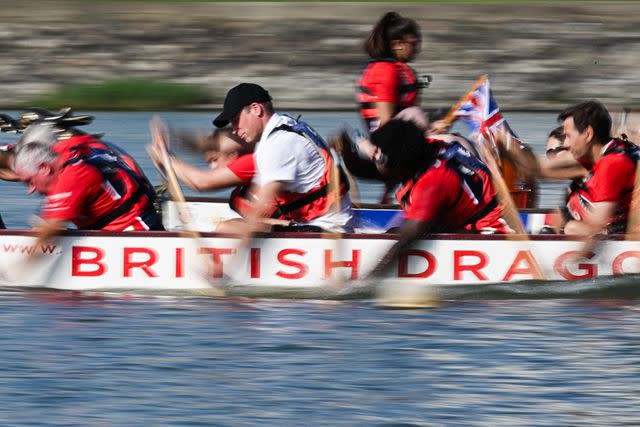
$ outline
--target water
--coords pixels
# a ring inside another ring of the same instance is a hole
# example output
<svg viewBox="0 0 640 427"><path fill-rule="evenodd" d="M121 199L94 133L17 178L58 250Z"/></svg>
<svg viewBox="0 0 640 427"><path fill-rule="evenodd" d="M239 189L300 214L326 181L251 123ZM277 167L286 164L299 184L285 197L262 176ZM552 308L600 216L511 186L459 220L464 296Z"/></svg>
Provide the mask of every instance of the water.
<svg viewBox="0 0 640 427"><path fill-rule="evenodd" d="M1 425L130 426L165 425L193 426L210 425L256 426L267 425L370 426L501 425L637 425L638 417L640 370L640 311L636 302L559 300L450 303L436 310L390 311L375 309L369 301L351 302L218 300L201 298L145 299L70 294L2 291L0 302L4 331L0 355L2 365L0 419Z"/></svg>
<svg viewBox="0 0 640 427"><path fill-rule="evenodd" d="M129 113L111 112L95 113L96 120L90 126L82 127L86 132L106 133L105 140L118 144L130 153L140 164L154 183L159 184L160 180L145 150L145 145L150 142L148 123L154 113L150 112ZM0 181L0 192L3 196L0 211L9 229L30 227L30 214L37 211L40 201L36 196L25 197L24 186L17 184ZM518 133L523 140L531 144L532 148L540 155L544 152L548 131L556 126L555 113L511 113L506 115L510 124ZM360 127L360 120L356 113L340 112L302 112L290 111L291 116L296 117L300 114L325 137L337 134L343 126ZM173 126L181 129L209 131L212 127L213 113L202 112L166 113L157 113ZM557 183L541 185L541 207L557 207L561 203L565 186ZM365 202L378 202L383 186L376 183L359 181L360 199ZM206 166L198 155L180 152L181 157L195 164ZM0 144L13 143L17 137L10 134L0 134ZM228 190L206 193L207 196L223 196L229 194ZM186 189L185 194L190 195L198 194ZM7 112L13 116L15 112Z"/></svg>
<svg viewBox="0 0 640 427"><path fill-rule="evenodd" d="M524 300L454 300L432 310L392 311L378 309L370 300L352 301L270 300L157 297L0 289L0 316L3 329L0 351L0 425L19 426L169 425L174 426L228 425L233 426L292 425L344 426L519 425L637 425L640 400L640 307L635 299L589 300L582 299ZM103 132L141 160L144 170L152 170L144 154L149 113L99 113L90 131ZM10 228L27 226L29 213L37 209L37 197L25 197L23 186L2 182L2 212ZM508 114L509 122L528 141L537 141L536 151L541 153L547 130L556 123L552 114ZM343 122L357 124L355 114L309 113L304 117L326 135ZM207 128L213 115L201 113L166 113L171 123L186 128ZM375 199L377 188L364 186L365 199ZM495 298L505 298L504 290L496 289ZM543 196L547 202L555 197L552 190ZM13 139L3 134L2 143Z"/></svg>

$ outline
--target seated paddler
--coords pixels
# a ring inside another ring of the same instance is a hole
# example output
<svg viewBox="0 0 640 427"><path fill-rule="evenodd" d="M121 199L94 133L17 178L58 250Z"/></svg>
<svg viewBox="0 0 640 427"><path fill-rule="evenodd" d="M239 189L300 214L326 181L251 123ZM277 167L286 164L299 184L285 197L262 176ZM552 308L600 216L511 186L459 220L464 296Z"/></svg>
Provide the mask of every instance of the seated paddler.
<svg viewBox="0 0 640 427"><path fill-rule="evenodd" d="M412 123L393 119L371 134L371 147L367 149L381 174L394 177L402 183L396 196L405 214L405 220L397 231L399 235L398 241L375 269L373 275L381 273L398 254L404 248L427 233L463 233L504 234L513 232L503 218L503 208L498 202L489 170L482 162L458 144L426 138L424 132Z"/></svg>
<svg viewBox="0 0 640 427"><path fill-rule="evenodd" d="M67 160L74 158L116 158L124 166L128 168L150 198L155 198L155 193L153 187L141 168L132 156L115 144L102 140L101 135L89 134L80 130L79 126L87 125L93 121L93 117L86 115L73 115L72 108L66 108L55 113L39 108L30 108L24 112L18 121L24 132L18 141L16 149L23 145L34 141L45 144L50 145L53 150Z"/></svg>
<svg viewBox="0 0 640 427"><path fill-rule="evenodd" d="M612 121L608 110L599 102L591 100L567 108L558 115L558 119L562 124L565 137L564 145L574 157L588 172L584 179L573 184L565 210L568 220L564 228L565 234L587 236L603 233L624 233L627 229L631 201L634 191L640 191L635 184L637 163L640 159L640 148L623 137L619 138L611 138Z"/></svg>
<svg viewBox="0 0 640 427"><path fill-rule="evenodd" d="M251 83L243 83L229 90L225 99L222 113L213 122L216 127L224 127L231 123L234 134L248 145L255 145L254 157L256 172L251 191L255 200L252 210L245 223L237 223L225 231L239 232L247 236L256 231L268 231L261 219L272 217L275 208L279 210L281 218L291 222L286 226L278 226L274 231L346 232L351 230L351 206L346 178L335 161L327 144L311 126L304 122L275 112L270 94L261 86Z"/></svg>
<svg viewBox="0 0 640 427"><path fill-rule="evenodd" d="M246 216L251 209L253 198L250 193L250 186L256 174L253 152L253 146L245 143L228 128L217 129L211 134L192 137L183 133L176 138L179 144L187 148L202 154L209 167L203 168L190 164L180 158L174 153L170 153L176 177L188 187L198 192L212 191L226 188L235 187L229 201L230 207L242 216ZM159 167L162 163L162 146L167 142L163 140L167 134L164 123L155 120L151 122L152 128L152 143L149 148L149 153L154 163Z"/></svg>
<svg viewBox="0 0 640 427"><path fill-rule="evenodd" d="M21 181L26 183L30 192L36 191L45 196L41 214L42 223L36 228L42 232L41 238L45 240L65 229L68 222L72 223L79 229L89 230L130 231L162 230L162 222L153 205L153 201L129 167L119 158L112 156L71 156L66 153L57 153L50 141L55 137L45 125L33 125L42 127L38 132L39 138L46 142L32 141L21 145L15 154L14 168Z"/></svg>

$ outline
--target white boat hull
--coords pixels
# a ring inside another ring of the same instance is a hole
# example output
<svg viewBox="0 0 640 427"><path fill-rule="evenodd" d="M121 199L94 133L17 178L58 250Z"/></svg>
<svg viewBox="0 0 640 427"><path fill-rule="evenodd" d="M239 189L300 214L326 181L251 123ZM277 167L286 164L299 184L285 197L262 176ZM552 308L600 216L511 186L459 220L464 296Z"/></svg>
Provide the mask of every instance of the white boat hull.
<svg viewBox="0 0 640 427"><path fill-rule="evenodd" d="M185 291L209 288L223 278L232 283L252 288L276 287L284 289L330 288L335 289L345 286L345 281L362 279L395 241L388 235L347 235L340 239L327 239L320 235L274 234L255 239L247 248L238 249L238 240L227 236L207 235L200 240L182 237L175 233L133 233L73 232L44 247L35 247L35 238L28 232L2 231L0 235L0 282L6 285L43 287L72 290L166 290ZM605 240L598 247L597 255L577 261L574 254L582 248L581 242L560 237L536 237L530 241L512 241L500 236L441 235L437 239L419 241L394 266L389 277L400 285L408 282L454 286L537 280L571 280L640 272L640 245L636 242L620 240ZM39 255L33 262L25 264L27 254L34 251ZM539 265L542 276L538 275L535 263Z"/></svg>

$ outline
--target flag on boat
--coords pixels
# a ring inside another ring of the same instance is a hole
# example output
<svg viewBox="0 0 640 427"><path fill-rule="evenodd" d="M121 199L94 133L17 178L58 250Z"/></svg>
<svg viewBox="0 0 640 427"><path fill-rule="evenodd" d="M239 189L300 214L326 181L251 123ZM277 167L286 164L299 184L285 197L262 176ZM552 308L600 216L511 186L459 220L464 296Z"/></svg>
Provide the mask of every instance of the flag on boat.
<svg viewBox="0 0 640 427"><path fill-rule="evenodd" d="M482 76L468 93L465 99L454 112L455 118L460 120L466 124L471 130L471 138L478 142L488 142L497 140L498 136L506 132L516 139L520 139L518 137L508 124L506 120L501 113L499 108L491 92L489 80L487 76Z"/></svg>

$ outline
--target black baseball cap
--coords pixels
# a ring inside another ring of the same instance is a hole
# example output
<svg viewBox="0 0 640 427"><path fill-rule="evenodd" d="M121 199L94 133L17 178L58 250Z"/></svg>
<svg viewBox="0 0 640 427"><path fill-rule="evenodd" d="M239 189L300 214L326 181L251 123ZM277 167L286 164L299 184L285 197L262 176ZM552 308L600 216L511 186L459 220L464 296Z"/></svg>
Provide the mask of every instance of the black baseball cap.
<svg viewBox="0 0 640 427"><path fill-rule="evenodd" d="M219 128L224 127L245 107L255 102L265 102L273 100L268 92L259 85L252 83L242 83L229 90L224 101L223 110L213 121L214 125Z"/></svg>

